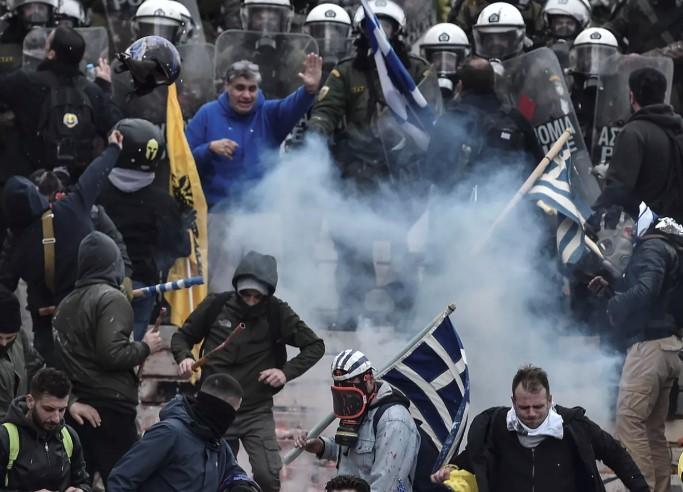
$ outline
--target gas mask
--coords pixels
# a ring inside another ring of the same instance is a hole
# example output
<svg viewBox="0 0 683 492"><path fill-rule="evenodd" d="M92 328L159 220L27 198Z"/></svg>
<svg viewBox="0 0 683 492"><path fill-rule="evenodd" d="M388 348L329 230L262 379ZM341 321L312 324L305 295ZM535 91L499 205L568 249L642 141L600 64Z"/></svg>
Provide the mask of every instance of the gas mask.
<svg viewBox="0 0 683 492"><path fill-rule="evenodd" d="M335 415L340 421L335 437L335 442L341 446L353 446L356 442L358 438L358 430L367 412L369 404L375 394L374 390L370 395L366 394L366 383L368 375L365 375L360 383L351 383L341 382L336 385L331 386L333 402L333 410Z"/></svg>
<svg viewBox="0 0 683 492"><path fill-rule="evenodd" d="M608 271L614 280L618 280L622 277L631 258L634 247L636 228L635 221L627 214L619 209L613 209L603 213L600 217L599 229L596 235L596 241L604 255L603 265Z"/></svg>

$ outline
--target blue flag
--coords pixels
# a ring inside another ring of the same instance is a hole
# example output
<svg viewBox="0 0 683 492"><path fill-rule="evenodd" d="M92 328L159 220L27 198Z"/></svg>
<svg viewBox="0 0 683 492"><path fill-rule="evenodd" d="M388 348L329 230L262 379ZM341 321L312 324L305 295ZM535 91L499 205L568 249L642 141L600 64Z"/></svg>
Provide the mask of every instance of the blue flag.
<svg viewBox="0 0 683 492"><path fill-rule="evenodd" d="M469 374L463 345L449 317L447 315L441 322L428 332L380 377L404 393L411 402L410 411L413 417L421 422L421 427L440 451L438 458L433 467L434 472L448 462L457 450L464 434L468 418L470 397L469 386Z"/></svg>

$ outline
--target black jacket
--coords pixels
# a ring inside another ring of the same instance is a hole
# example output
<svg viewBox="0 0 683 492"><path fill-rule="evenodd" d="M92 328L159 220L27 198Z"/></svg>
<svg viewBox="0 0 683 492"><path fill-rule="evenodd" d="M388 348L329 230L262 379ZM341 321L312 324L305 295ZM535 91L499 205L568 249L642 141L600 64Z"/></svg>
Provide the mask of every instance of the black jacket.
<svg viewBox="0 0 683 492"><path fill-rule="evenodd" d="M563 472L557 466L532 469L533 463L522 458L525 450L519 443L515 433L507 430L506 417L509 407L492 407L475 417L468 432L468 442L466 450L454 459L455 464L475 474L479 492L498 492L516 489L509 487L511 476L501 473L512 460L517 466L516 471L524 473L523 467L529 467L526 474L535 477L535 483L553 483L553 478ZM615 472L629 490L639 492L647 492L649 489L640 471L624 447L610 435L585 416L585 410L579 407L569 408L557 406L556 411L562 416L564 423L564 436L561 443L566 443L575 460L573 477L576 491L585 492L605 492L595 461L600 459ZM561 489L565 482L557 482L551 488L543 489L535 488L537 492L554 492ZM555 457L546 455L541 457L547 462ZM527 490L534 490L530 482Z"/></svg>
<svg viewBox="0 0 683 492"><path fill-rule="evenodd" d="M672 299L673 289L679 281L679 256L673 244L662 235L645 235L636 246L623 278L616 288L616 294L608 301L607 310L612 326L620 332L620 341L624 349L634 343L668 337L676 332L676 324L669 308L680 303L680 299Z"/></svg>
<svg viewBox="0 0 683 492"><path fill-rule="evenodd" d="M26 281L28 289L28 307L35 319L39 308L56 304L73 289L76 278L76 268L79 244L84 237L92 231L91 209L110 171L116 163L120 151L117 145L112 144L97 158L92 162L81 176L73 192L53 204L55 239L55 291L51 292L45 283L42 238L41 214L49 208L46 198L39 194L34 184L26 178L14 177L9 180L3 194L3 209L13 237L13 248L5 252L0 260L0 283L13 291L21 278Z"/></svg>
<svg viewBox="0 0 683 492"><path fill-rule="evenodd" d="M657 215L670 217L683 222L683 209L673 201L672 190L668 187L672 184L673 164L683 165L680 161L680 157L672 139L667 132L674 134L683 133L683 118L674 112L671 106L664 104L652 104L644 107L632 115L617 138L612 159L606 178L607 184L606 188L596 202L594 208L606 207L612 204L621 204L637 214L638 206L641 201L646 202ZM614 199L617 192L626 192L632 195L626 204Z"/></svg>
<svg viewBox="0 0 683 492"><path fill-rule="evenodd" d="M6 466L9 454L9 439L7 431L0 427L0 492L30 492L43 489L58 491L63 491L70 487L80 488L85 492L91 492L90 480L86 468L79 436L73 428L66 426L73 442L73 452L69 461L62 443L61 425L52 431L46 431L37 427L31 418L27 416L26 396L22 396L14 400L4 421L13 423L17 426L19 434L19 454L9 474L9 484L5 487Z"/></svg>
<svg viewBox="0 0 683 492"><path fill-rule="evenodd" d="M130 342L133 320L133 311L128 300L118 287L123 278L124 269L119 250L111 239L99 232L93 232L84 239L79 250L78 263L78 278L74 290L59 304L53 320L55 335L55 350L60 367L68 374L73 384L73 394L80 400L98 407L104 406L120 411L134 413L138 400L138 381L134 370L151 352L144 342Z"/></svg>

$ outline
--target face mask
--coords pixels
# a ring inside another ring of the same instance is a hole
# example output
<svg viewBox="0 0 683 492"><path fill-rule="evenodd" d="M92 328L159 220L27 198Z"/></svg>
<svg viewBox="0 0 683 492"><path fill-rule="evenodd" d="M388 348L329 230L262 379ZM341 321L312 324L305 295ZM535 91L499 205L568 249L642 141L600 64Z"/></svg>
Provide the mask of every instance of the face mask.
<svg viewBox="0 0 683 492"><path fill-rule="evenodd" d="M607 269L615 281L622 277L631 258L634 246L633 245L636 229L634 220L628 214L621 212L616 223L606 226L607 213L601 218L600 229L597 233L597 242L604 255L604 259L603 266Z"/></svg>
<svg viewBox="0 0 683 492"><path fill-rule="evenodd" d="M340 423L335 436L335 442L342 446L350 446L354 445L358 438L358 430L368 409L368 405L372 395L368 396L361 388L365 388L365 382L355 384L346 386L331 386L333 401L333 410L336 417L340 419Z"/></svg>
<svg viewBox="0 0 683 492"><path fill-rule="evenodd" d="M202 423L209 428L217 439L222 437L235 419L236 415L235 409L228 403L220 399L206 393L200 391L195 401L192 405L193 410Z"/></svg>

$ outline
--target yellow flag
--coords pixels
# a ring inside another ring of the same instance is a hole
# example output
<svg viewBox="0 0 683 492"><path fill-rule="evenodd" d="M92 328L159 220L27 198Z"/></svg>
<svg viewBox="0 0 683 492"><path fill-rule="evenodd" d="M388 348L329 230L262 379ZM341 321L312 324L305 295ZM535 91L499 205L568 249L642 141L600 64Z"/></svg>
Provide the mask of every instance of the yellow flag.
<svg viewBox="0 0 683 492"><path fill-rule="evenodd" d="M168 282L200 274L205 280L205 284L186 289L168 292L164 295L171 308L171 323L180 327L198 304L206 297L208 290L208 272L207 261L208 251L207 228L207 206L194 160L184 133L184 122L177 96L176 84L168 87L166 139L167 151L170 163L170 194L184 207L196 210L196 220L189 232L192 247L190 257L177 259L168 276Z"/></svg>

